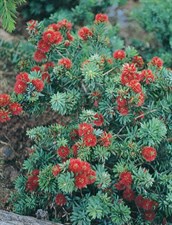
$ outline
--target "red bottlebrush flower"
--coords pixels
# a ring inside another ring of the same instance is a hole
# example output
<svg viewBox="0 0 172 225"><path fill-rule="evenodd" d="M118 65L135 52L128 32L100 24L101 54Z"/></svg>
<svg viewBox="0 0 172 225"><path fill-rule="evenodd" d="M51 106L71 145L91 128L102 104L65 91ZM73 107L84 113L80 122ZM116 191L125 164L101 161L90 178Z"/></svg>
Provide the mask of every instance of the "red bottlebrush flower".
<svg viewBox="0 0 172 225"><path fill-rule="evenodd" d="M16 77L17 82L18 81L22 81L26 83L30 81L29 76L29 74L25 72L23 72L19 73Z"/></svg>
<svg viewBox="0 0 172 225"><path fill-rule="evenodd" d="M49 51L51 47L51 45L43 40L40 40L38 43L37 47L41 52L45 53L49 52Z"/></svg>
<svg viewBox="0 0 172 225"><path fill-rule="evenodd" d="M81 171L82 167L81 168L82 163L81 165L81 161L82 160L78 159L71 158L70 161L69 166L69 170L74 173L79 173Z"/></svg>
<svg viewBox="0 0 172 225"><path fill-rule="evenodd" d="M73 145L72 148L74 157L77 157L78 152L79 148L79 145L77 143Z"/></svg>
<svg viewBox="0 0 172 225"><path fill-rule="evenodd" d="M148 212L144 212L144 219L151 222L152 221L154 220L156 216L155 212L151 211L146 211Z"/></svg>
<svg viewBox="0 0 172 225"><path fill-rule="evenodd" d="M163 61L162 59L156 56L152 58L150 62L150 64L151 64L159 68L161 68L162 67L164 62Z"/></svg>
<svg viewBox="0 0 172 225"><path fill-rule="evenodd" d="M48 28L46 29L54 31L58 31L59 29L58 25L55 23L48 25Z"/></svg>
<svg viewBox="0 0 172 225"><path fill-rule="evenodd" d="M129 110L127 106L123 107L117 107L118 112L122 115L124 116L129 114Z"/></svg>
<svg viewBox="0 0 172 225"><path fill-rule="evenodd" d="M91 169L91 171L90 169L87 175L88 180L87 182L88 186L89 184L93 184L96 180L96 171L95 171Z"/></svg>
<svg viewBox="0 0 172 225"><path fill-rule="evenodd" d="M90 172L91 168L90 164L89 163L85 161L81 161L81 172L85 174L88 174Z"/></svg>
<svg viewBox="0 0 172 225"><path fill-rule="evenodd" d="M16 102L12 103L10 103L9 108L9 109L13 115L18 115L22 112L22 108L20 104Z"/></svg>
<svg viewBox="0 0 172 225"><path fill-rule="evenodd" d="M131 80L139 78L138 77L137 70L134 63L128 64L129 63L125 63L123 66L121 77L121 83L124 85L128 84L128 82L129 84Z"/></svg>
<svg viewBox="0 0 172 225"><path fill-rule="evenodd" d="M44 86L44 84L42 80L38 79L34 79L33 78L32 83L35 87L35 89L39 92L41 92L43 90Z"/></svg>
<svg viewBox="0 0 172 225"><path fill-rule="evenodd" d="M57 154L63 159L67 158L70 153L70 151L68 147L66 146L62 146L57 150Z"/></svg>
<svg viewBox="0 0 172 225"><path fill-rule="evenodd" d="M125 184L123 185L128 186L132 184L132 176L131 172L127 171L125 171L121 173L120 176L120 180L121 184Z"/></svg>
<svg viewBox="0 0 172 225"><path fill-rule="evenodd" d="M70 31L72 28L72 23L67 20L68 19L64 19L60 21L57 23L58 30L59 29L64 28Z"/></svg>
<svg viewBox="0 0 172 225"><path fill-rule="evenodd" d="M54 44L56 40L56 32L52 30L48 30L44 32L42 38L44 41L45 42L50 44Z"/></svg>
<svg viewBox="0 0 172 225"><path fill-rule="evenodd" d="M80 28L78 32L78 36L83 40L89 40L87 39L93 36L93 35L92 31L88 28L87 27L84 27Z"/></svg>
<svg viewBox="0 0 172 225"><path fill-rule="evenodd" d="M111 143L110 140L112 137L113 136L109 133L105 132L104 131L100 138L100 144L104 146L104 147L108 147Z"/></svg>
<svg viewBox="0 0 172 225"><path fill-rule="evenodd" d="M42 64L43 71L47 71L49 68L53 68L55 66L54 63L55 62L50 62L52 61L48 62L43 65Z"/></svg>
<svg viewBox="0 0 172 225"><path fill-rule="evenodd" d="M39 50L36 50L35 54L34 52L34 59L36 62L40 62L44 59L46 59L46 57L45 53Z"/></svg>
<svg viewBox="0 0 172 225"><path fill-rule="evenodd" d="M114 184L115 188L120 191L120 190L124 190L125 189L125 185L123 184L119 181L118 183Z"/></svg>
<svg viewBox="0 0 172 225"><path fill-rule="evenodd" d="M58 63L58 64L63 66L64 68L69 69L72 67L72 63L70 59L68 58L63 58L59 60Z"/></svg>
<svg viewBox="0 0 172 225"><path fill-rule="evenodd" d="M9 113L7 110L4 110L0 109L0 123L3 123L10 120Z"/></svg>
<svg viewBox="0 0 172 225"><path fill-rule="evenodd" d="M32 175L34 176L38 176L40 171L38 170L40 169L36 169L32 171Z"/></svg>
<svg viewBox="0 0 172 225"><path fill-rule="evenodd" d="M135 205L136 203L137 207L142 208L143 206L143 200L144 200L143 196L139 195L135 198Z"/></svg>
<svg viewBox="0 0 172 225"><path fill-rule="evenodd" d="M67 202L67 200L65 196L61 193L60 193L58 194L57 194L55 198L55 202L58 206L62 206L66 204Z"/></svg>
<svg viewBox="0 0 172 225"><path fill-rule="evenodd" d="M74 141L78 139L79 137L79 133L78 129L73 129L70 133L70 137L72 141Z"/></svg>
<svg viewBox="0 0 172 225"><path fill-rule="evenodd" d="M126 55L125 51L121 50L117 50L113 53L113 57L116 59L122 60L123 59L127 56Z"/></svg>
<svg viewBox="0 0 172 225"><path fill-rule="evenodd" d="M144 63L143 58L140 56L134 56L132 61L136 66L140 68L143 67Z"/></svg>
<svg viewBox="0 0 172 225"><path fill-rule="evenodd" d="M96 113L94 116L95 119L96 117L96 120L94 120L94 124L97 126L102 126L104 121L103 115L101 114Z"/></svg>
<svg viewBox="0 0 172 225"><path fill-rule="evenodd" d="M38 188L39 184L38 180L39 182L39 179L37 175L31 175L30 177L29 175L26 185L26 189L30 191L34 191Z"/></svg>
<svg viewBox="0 0 172 225"><path fill-rule="evenodd" d="M108 22L109 21L108 16L107 14L100 14L102 13L98 14L95 16L95 22L97 23Z"/></svg>
<svg viewBox="0 0 172 225"><path fill-rule="evenodd" d="M128 85L135 93L141 93L142 92L142 88L140 82L139 84L138 80L133 79L133 81L132 79Z"/></svg>
<svg viewBox="0 0 172 225"><path fill-rule="evenodd" d="M121 96L118 96L116 99L117 105L120 107L125 107L127 104L127 100Z"/></svg>
<svg viewBox="0 0 172 225"><path fill-rule="evenodd" d="M154 201L150 199L146 199L148 198L144 199L143 198L142 207L143 209L147 211L153 210L154 206Z"/></svg>
<svg viewBox="0 0 172 225"><path fill-rule="evenodd" d="M22 94L26 92L27 84L24 82L20 80L16 81L16 82L14 86L14 92L17 94Z"/></svg>
<svg viewBox="0 0 172 225"><path fill-rule="evenodd" d="M126 188L123 193L123 198L128 201L133 201L135 197L134 191L129 188Z"/></svg>
<svg viewBox="0 0 172 225"><path fill-rule="evenodd" d="M31 68L31 72L32 71L38 72L42 70L41 69L39 66L35 66Z"/></svg>
<svg viewBox="0 0 172 225"><path fill-rule="evenodd" d="M57 176L61 171L60 165L56 164L58 165L54 165L52 169L52 174L55 176Z"/></svg>
<svg viewBox="0 0 172 225"><path fill-rule="evenodd" d="M80 189L85 188L86 187L88 183L88 179L86 175L84 174L80 174L76 176L75 179L75 186Z"/></svg>
<svg viewBox="0 0 172 225"><path fill-rule="evenodd" d="M91 134L88 134L84 136L83 140L84 144L88 147L94 147L97 143L97 139L95 135Z"/></svg>
<svg viewBox="0 0 172 225"><path fill-rule="evenodd" d="M56 31L58 32L55 32L55 36L56 38L54 44L59 44L63 41L63 37L60 32Z"/></svg>
<svg viewBox="0 0 172 225"><path fill-rule="evenodd" d="M41 79L42 77L42 81L47 81L45 82L50 83L50 74L47 72L45 72L43 73Z"/></svg>
<svg viewBox="0 0 172 225"><path fill-rule="evenodd" d="M141 73L142 78L143 77L144 80L145 78L146 84L150 84L148 83L155 81L155 77L151 70L149 69L145 70L144 69Z"/></svg>
<svg viewBox="0 0 172 225"><path fill-rule="evenodd" d="M83 123L79 125L79 129L78 130L79 136L83 136L89 134L91 134L93 131L94 130L91 124Z"/></svg>
<svg viewBox="0 0 172 225"><path fill-rule="evenodd" d="M27 22L27 29L30 30L30 31L35 30L36 27L38 23L39 22L35 20L31 20Z"/></svg>
<svg viewBox="0 0 172 225"><path fill-rule="evenodd" d="M144 103L145 98L144 93L140 92L142 93L139 93L138 101L137 106L142 106Z"/></svg>
<svg viewBox="0 0 172 225"><path fill-rule="evenodd" d="M156 149L152 147L147 146L142 148L142 152L141 152L144 159L149 162L154 161L157 155L157 153Z"/></svg>
<svg viewBox="0 0 172 225"><path fill-rule="evenodd" d="M67 39L70 41L74 41L74 37L69 33L71 32L67 32L66 36L67 34Z"/></svg>
<svg viewBox="0 0 172 225"><path fill-rule="evenodd" d="M0 107L4 107L8 105L9 105L10 101L10 95L6 94L0 94Z"/></svg>

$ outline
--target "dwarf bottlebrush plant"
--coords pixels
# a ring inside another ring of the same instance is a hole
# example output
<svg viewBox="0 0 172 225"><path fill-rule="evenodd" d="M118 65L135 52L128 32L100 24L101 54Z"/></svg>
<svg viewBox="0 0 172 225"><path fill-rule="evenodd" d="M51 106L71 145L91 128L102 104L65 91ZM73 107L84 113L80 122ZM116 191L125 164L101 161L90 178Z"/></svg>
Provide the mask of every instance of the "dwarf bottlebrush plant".
<svg viewBox="0 0 172 225"><path fill-rule="evenodd" d="M147 224L170 224L172 213L172 177L171 173L172 157L172 123L171 110L172 94L171 71L164 68L162 59L155 57L148 63L144 62L142 58L137 55L137 51L130 47L123 50L113 45L110 38L111 28L107 16L98 14L92 25L83 27L77 31L73 31L71 22L63 20L45 27L41 24L35 23L29 30L31 35L30 39L35 45L34 62L30 70L22 71L16 78L13 98L21 104L24 110L29 113L33 111L38 113L43 111L46 107L50 107L65 119L59 124L53 124L47 127L42 126L31 129L27 134L34 142L31 153L24 163L23 172L16 181L16 191L12 198L14 211L23 214L35 214L36 210L40 208L49 212L50 219L72 225L107 224L121 225L128 224L134 225Z"/></svg>

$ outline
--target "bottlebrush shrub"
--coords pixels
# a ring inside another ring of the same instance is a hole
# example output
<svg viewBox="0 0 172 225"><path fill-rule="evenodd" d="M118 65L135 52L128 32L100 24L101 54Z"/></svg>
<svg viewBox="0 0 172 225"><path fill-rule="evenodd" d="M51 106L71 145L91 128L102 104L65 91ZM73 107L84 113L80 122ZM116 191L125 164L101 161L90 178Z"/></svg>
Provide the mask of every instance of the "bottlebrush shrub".
<svg viewBox="0 0 172 225"><path fill-rule="evenodd" d="M163 61L156 56L147 65L132 47L124 49L114 48L109 37L110 27L107 16L100 14L95 17L92 25L83 27L76 31L72 31L72 24L66 20L59 21L45 28L40 24L34 24L30 30L31 40L35 45L34 63L29 71L23 71L17 75L14 90L16 94L16 99L22 106L26 112L42 112L46 107L50 107L59 114L64 116L64 120L59 124L53 124L47 127L42 126L31 129L27 133L34 143L31 149L29 157L25 160L23 167L23 175L20 175L16 181L16 191L11 198L15 212L32 215L40 208L49 212L50 219L64 223L87 225L92 224L114 224L118 225L129 224L133 225L148 224L166 224L171 221L172 211L172 181L171 177L172 151L171 139L172 135L172 121L171 110L172 94L171 71L163 67Z"/></svg>

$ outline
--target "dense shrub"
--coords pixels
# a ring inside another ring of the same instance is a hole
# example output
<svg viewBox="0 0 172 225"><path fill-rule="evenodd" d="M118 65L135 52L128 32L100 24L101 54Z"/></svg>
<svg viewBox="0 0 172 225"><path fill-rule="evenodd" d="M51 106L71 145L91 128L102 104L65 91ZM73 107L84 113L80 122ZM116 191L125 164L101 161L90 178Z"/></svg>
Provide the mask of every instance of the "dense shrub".
<svg viewBox="0 0 172 225"><path fill-rule="evenodd" d="M29 23L30 39L36 46L34 57L34 62L31 68L17 75L14 90L13 99L21 104L24 110L29 113L35 112L39 113L50 107L65 119L59 124L53 124L47 127L40 126L28 131L28 135L34 142L29 152L29 157L24 161L23 172L16 181L16 191L11 199L15 213L34 215L38 209L47 210L52 220L75 225L104 224L122 225L127 224L135 225L148 224L167 224L171 222L172 211L171 207L172 192L171 183L172 147L171 143L172 131L171 105L172 97L171 87L172 83L171 77L172 72L163 67L163 61L155 56L147 65L133 48L129 47L124 50L119 49L120 45L116 41L116 47L109 37L112 28L108 21L108 17L102 13L95 17L94 23L90 26L80 28L77 32L72 31L72 25L68 20L63 20L45 27L40 23L33 21ZM8 104L4 104L4 97L0 96L2 111Z"/></svg>
<svg viewBox="0 0 172 225"><path fill-rule="evenodd" d="M140 3L133 13L134 18L138 21L141 26L149 33L153 33L153 41L149 43L149 45L142 43L140 46L140 42L141 41L137 40L137 46L142 48L142 52L144 49L144 57L149 58L154 54L158 55L162 57L166 65L171 67L172 65L171 53L172 49L172 5L170 0L160 1L162 0L140 0ZM149 56L148 54L149 51Z"/></svg>

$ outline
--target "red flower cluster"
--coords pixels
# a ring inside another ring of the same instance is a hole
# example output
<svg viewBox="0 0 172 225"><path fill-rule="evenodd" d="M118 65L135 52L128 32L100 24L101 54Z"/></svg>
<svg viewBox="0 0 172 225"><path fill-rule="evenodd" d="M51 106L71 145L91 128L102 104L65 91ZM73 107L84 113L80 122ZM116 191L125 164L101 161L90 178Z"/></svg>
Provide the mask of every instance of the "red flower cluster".
<svg viewBox="0 0 172 225"><path fill-rule="evenodd" d="M121 50L117 50L113 53L113 57L116 59L121 60L125 58L126 58L126 54L125 51Z"/></svg>
<svg viewBox="0 0 172 225"><path fill-rule="evenodd" d="M69 156L70 152L69 148L66 146L60 146L62 147L58 148L57 153L62 159L65 159Z"/></svg>
<svg viewBox="0 0 172 225"><path fill-rule="evenodd" d="M142 148L142 152L141 153L144 159L149 162L154 161L157 155L157 153L156 149L152 147L147 146Z"/></svg>
<svg viewBox="0 0 172 225"><path fill-rule="evenodd" d="M27 29L29 32L33 32L36 33L37 31L36 26L37 28L38 21L34 20L31 20L27 22Z"/></svg>
<svg viewBox="0 0 172 225"><path fill-rule="evenodd" d="M123 192L123 199L124 199L128 201L133 201L135 199L135 195L134 191L130 188L126 188Z"/></svg>
<svg viewBox="0 0 172 225"><path fill-rule="evenodd" d="M79 129L78 130L79 136L83 136L83 142L85 146L90 147L94 147L97 143L97 139L95 135L93 133L94 130L91 124L83 123L79 125Z"/></svg>
<svg viewBox="0 0 172 225"><path fill-rule="evenodd" d="M84 134L83 141L85 145L85 146L90 147L94 147L97 143L97 139L95 135L91 134L86 134L85 136Z"/></svg>
<svg viewBox="0 0 172 225"><path fill-rule="evenodd" d="M111 140L112 136L111 134L104 131L102 135L100 137L100 141L99 139L100 145L101 145L105 147L108 147L111 143L110 138Z"/></svg>
<svg viewBox="0 0 172 225"><path fill-rule="evenodd" d="M103 115L101 114L96 113L94 116L94 118L97 120L94 120L94 124L97 126L102 126L104 121Z"/></svg>
<svg viewBox="0 0 172 225"><path fill-rule="evenodd" d="M39 176L39 170L35 169L36 170L33 170L31 175L29 176L28 177L27 183L26 184L26 188L27 190L32 192L33 191L34 191L38 188L39 184L38 180L39 182L38 174Z"/></svg>
<svg viewBox="0 0 172 225"><path fill-rule="evenodd" d="M68 58L63 58L59 60L58 63L58 64L63 66L64 68L69 69L72 67L72 63L70 59Z"/></svg>
<svg viewBox="0 0 172 225"><path fill-rule="evenodd" d="M109 22L108 15L106 14L100 14L102 13L98 14L95 16L95 23L98 23Z"/></svg>
<svg viewBox="0 0 172 225"><path fill-rule="evenodd" d="M132 183L132 176L131 172L127 171L125 171L121 173L119 178L120 178L119 182L115 184L116 189L119 190L124 190L125 188L129 188Z"/></svg>
<svg viewBox="0 0 172 225"><path fill-rule="evenodd" d="M79 129L78 130L79 136L85 136L85 135L93 133L94 130L91 124L85 123L81 123L83 124L79 124Z"/></svg>
<svg viewBox="0 0 172 225"><path fill-rule="evenodd" d="M71 158L70 160L69 167L69 171L73 172L75 175L75 183L76 187L80 189L85 187L90 184L94 183L96 179L96 173L95 171L91 169L91 167L89 163L81 160L82 159L76 158L78 159Z"/></svg>
<svg viewBox="0 0 172 225"><path fill-rule="evenodd" d="M158 68L162 68L163 64L164 63L162 59L156 56L151 59L150 64L151 64L157 67Z"/></svg>
<svg viewBox="0 0 172 225"><path fill-rule="evenodd" d="M14 92L17 94L22 94L26 92L27 84L30 80L29 78L29 74L25 72L23 72L19 74L16 76L16 82L14 86Z"/></svg>
<svg viewBox="0 0 172 225"><path fill-rule="evenodd" d="M127 115L129 113L128 104L127 100L121 96L118 96L116 100L117 104L117 108L118 112L122 115Z"/></svg>
<svg viewBox="0 0 172 225"><path fill-rule="evenodd" d="M158 206L158 203L156 201L146 198L142 198L144 197L140 195L135 198L135 203L137 206L138 207L144 210L144 218L149 221L153 221L155 219L156 215L154 211L155 211Z"/></svg>
<svg viewBox="0 0 172 225"><path fill-rule="evenodd" d="M154 75L150 69L145 70L147 69L144 70L142 71L140 75L141 75L142 79L145 80L146 84L150 84L149 83L154 81L155 79Z"/></svg>
<svg viewBox="0 0 172 225"><path fill-rule="evenodd" d="M140 56L134 56L132 61L137 67L142 68L144 64L143 58Z"/></svg>
<svg viewBox="0 0 172 225"><path fill-rule="evenodd" d="M52 169L52 174L55 176L57 176L61 171L60 165L56 164L58 165L54 165Z"/></svg>
<svg viewBox="0 0 172 225"><path fill-rule="evenodd" d="M11 102L10 96L7 94L0 94L0 123L6 122L6 121L10 120L11 115L18 115L22 112L22 108L20 104L16 102Z"/></svg>
<svg viewBox="0 0 172 225"><path fill-rule="evenodd" d="M33 79L32 82L33 86L35 86L36 91L41 92L43 90L44 86L44 84L42 80L38 79Z"/></svg>
<svg viewBox="0 0 172 225"><path fill-rule="evenodd" d="M93 32L88 28L87 27L83 27L81 28L80 28L78 32L78 36L83 40L86 41L84 40L89 40L87 39L93 36Z"/></svg>
<svg viewBox="0 0 172 225"><path fill-rule="evenodd" d="M62 206L66 204L67 202L67 200L65 196L61 193L60 193L58 194L57 194L55 198L55 202L58 206Z"/></svg>

